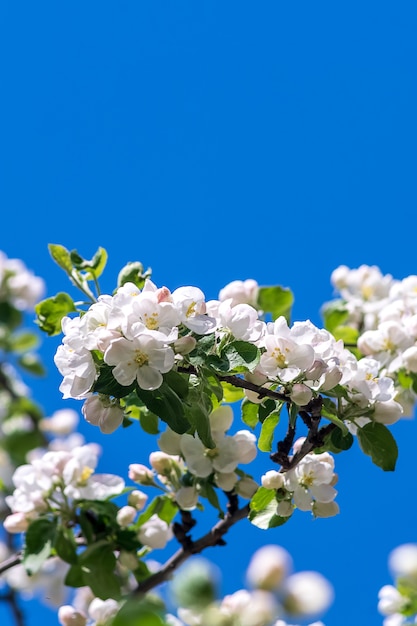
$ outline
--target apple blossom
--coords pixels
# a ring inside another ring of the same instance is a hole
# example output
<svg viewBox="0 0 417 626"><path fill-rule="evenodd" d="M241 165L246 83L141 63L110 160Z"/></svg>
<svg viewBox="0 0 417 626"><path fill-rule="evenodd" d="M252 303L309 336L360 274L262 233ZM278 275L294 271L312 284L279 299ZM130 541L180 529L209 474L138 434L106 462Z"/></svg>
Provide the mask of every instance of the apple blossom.
<svg viewBox="0 0 417 626"><path fill-rule="evenodd" d="M136 380L141 389L154 390L161 386L163 379L162 374L168 372L174 365L175 356L173 351L162 338L162 335L154 331L150 331L143 327L140 333L131 339L121 338L111 341L104 355L104 359L107 364L115 366L112 372L114 377L121 385L129 386Z"/></svg>
<svg viewBox="0 0 417 626"><path fill-rule="evenodd" d="M100 395L91 395L85 400L82 408L82 412L87 422L91 424L99 427L101 432L105 434L110 434L113 432L122 424L124 416L124 412L116 400L112 400L108 397L98 394Z"/></svg>
<svg viewBox="0 0 417 626"><path fill-rule="evenodd" d="M158 517L159 516L155 514L139 528L138 534L139 540L146 546L152 549L161 549L165 547L167 543L173 536L171 527L163 520Z"/></svg>

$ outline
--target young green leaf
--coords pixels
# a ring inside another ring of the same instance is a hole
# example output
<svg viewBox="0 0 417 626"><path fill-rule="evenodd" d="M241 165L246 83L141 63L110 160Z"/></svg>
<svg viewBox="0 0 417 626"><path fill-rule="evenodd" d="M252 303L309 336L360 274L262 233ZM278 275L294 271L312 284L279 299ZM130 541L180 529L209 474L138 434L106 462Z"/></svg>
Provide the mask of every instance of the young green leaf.
<svg viewBox="0 0 417 626"><path fill-rule="evenodd" d="M73 269L73 264L71 260L70 252L63 246L58 244L49 244L48 247L51 256L56 263L70 276Z"/></svg>
<svg viewBox="0 0 417 626"><path fill-rule="evenodd" d="M275 320L282 315L289 321L294 298L292 291L290 289L279 286L263 286L265 287L260 287L258 297L258 308L266 313L270 313L272 315L272 319Z"/></svg>
<svg viewBox="0 0 417 626"><path fill-rule="evenodd" d="M382 424L373 422L367 424L362 428L358 428L357 433L359 444L363 452L371 457L374 463L385 471L394 471L398 455L398 448L395 440L388 428Z"/></svg>
<svg viewBox="0 0 417 626"><path fill-rule="evenodd" d="M274 412L268 415L262 424L260 435L258 441L258 447L261 451L266 452L270 452L272 448L273 441L275 429L280 419L280 412Z"/></svg>
<svg viewBox="0 0 417 626"><path fill-rule="evenodd" d="M56 296L44 300L38 303L35 307L37 318L36 322L42 330L51 336L59 334L62 332L61 325L62 318L72 312L76 312L76 308L72 299L66 292L60 292Z"/></svg>
<svg viewBox="0 0 417 626"><path fill-rule="evenodd" d="M31 523L25 535L25 544L23 550L23 564L28 575L32 575L39 571L46 559L50 556L55 537L57 525L56 519L51 520L46 518L38 518Z"/></svg>

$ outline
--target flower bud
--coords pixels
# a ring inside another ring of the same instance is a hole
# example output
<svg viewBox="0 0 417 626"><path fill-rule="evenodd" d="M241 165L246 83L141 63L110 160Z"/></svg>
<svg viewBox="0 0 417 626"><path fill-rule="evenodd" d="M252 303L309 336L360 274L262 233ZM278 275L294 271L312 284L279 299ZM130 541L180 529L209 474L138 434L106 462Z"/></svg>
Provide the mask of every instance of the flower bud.
<svg viewBox="0 0 417 626"><path fill-rule="evenodd" d="M117 523L122 527L126 527L130 525L134 521L137 511L137 509L132 506L128 505L121 508L118 512L116 516Z"/></svg>
<svg viewBox="0 0 417 626"><path fill-rule="evenodd" d="M59 608L58 613L58 619L59 623L63 626L85 626L87 622L87 617L82 612L78 611L70 605L64 605Z"/></svg>
<svg viewBox="0 0 417 626"><path fill-rule="evenodd" d="M155 514L140 527L138 534L139 539L141 543L153 549L161 549L165 547L167 543L173 536L171 527L164 521Z"/></svg>
<svg viewBox="0 0 417 626"><path fill-rule="evenodd" d="M269 489L278 489L283 488L285 481L283 474L275 470L271 470L265 473L261 478L261 483L264 488Z"/></svg>
<svg viewBox="0 0 417 626"><path fill-rule="evenodd" d="M143 492L139 490L133 490L128 496L128 504L136 509L137 511L141 511L145 506L148 499L148 495Z"/></svg>
<svg viewBox="0 0 417 626"><path fill-rule="evenodd" d="M165 476L169 475L175 465L176 465L177 459L166 453L161 451L153 451L149 457L149 461L153 469L159 474Z"/></svg>
<svg viewBox="0 0 417 626"><path fill-rule="evenodd" d="M87 422L93 425L99 426L101 432L105 434L109 434L115 431L121 424L125 414L118 404L114 404L109 400L104 400L97 395L93 395L86 399L82 408L82 412Z"/></svg>
<svg viewBox="0 0 417 626"><path fill-rule="evenodd" d="M401 405L397 402L393 400L383 402L375 401L373 418L375 422L381 423L386 425L390 425L396 423L401 417L403 413L403 409Z"/></svg>
<svg viewBox="0 0 417 626"><path fill-rule="evenodd" d="M299 406L303 406L307 404L311 400L312 396L312 392L310 388L305 385L301 383L297 383L293 385L290 395L291 400Z"/></svg>
<svg viewBox="0 0 417 626"><path fill-rule="evenodd" d="M173 346L174 350L177 354L186 355L193 351L197 343L196 339L190 336L186 336L178 339L174 342Z"/></svg>
<svg viewBox="0 0 417 626"><path fill-rule="evenodd" d="M139 484L146 485L153 485L155 484L152 470L144 465L142 464L130 464L128 473L129 479Z"/></svg>
<svg viewBox="0 0 417 626"><path fill-rule="evenodd" d="M188 487L182 487L176 492L175 499L180 509L185 510L191 510L195 509L198 501L198 494L197 490L193 485Z"/></svg>

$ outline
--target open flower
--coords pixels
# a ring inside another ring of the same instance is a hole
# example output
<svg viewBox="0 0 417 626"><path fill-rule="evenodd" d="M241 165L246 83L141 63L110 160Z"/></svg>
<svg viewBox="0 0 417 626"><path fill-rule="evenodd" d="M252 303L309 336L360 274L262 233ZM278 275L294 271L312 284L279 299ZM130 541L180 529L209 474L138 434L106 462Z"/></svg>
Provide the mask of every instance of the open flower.
<svg viewBox="0 0 417 626"><path fill-rule="evenodd" d="M120 338L111 342L104 355L104 359L107 364L115 366L113 370L113 376L122 386L129 386L136 380L140 388L147 390L154 390L160 387L163 381L162 374L171 370L174 364L175 356L173 351L161 338L161 334L153 334L144 327L144 331L130 339Z"/></svg>

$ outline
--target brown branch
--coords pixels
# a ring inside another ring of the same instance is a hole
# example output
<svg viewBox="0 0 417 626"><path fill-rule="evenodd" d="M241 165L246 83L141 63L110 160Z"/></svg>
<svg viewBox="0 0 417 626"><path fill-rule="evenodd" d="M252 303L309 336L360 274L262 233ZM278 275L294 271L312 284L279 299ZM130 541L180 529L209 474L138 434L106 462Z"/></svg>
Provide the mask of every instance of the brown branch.
<svg viewBox="0 0 417 626"><path fill-rule="evenodd" d="M132 594L137 595L141 595L148 592L160 584L167 581L178 567L192 555L200 553L207 548L219 545L224 545L223 537L234 524L248 516L249 512L249 504L231 513L226 514L225 518L221 520L205 535L196 541L192 541L182 547L164 564L160 570L139 584Z"/></svg>
<svg viewBox="0 0 417 626"><path fill-rule="evenodd" d="M221 381L226 382L238 388L242 388L257 393L260 398L267 397L280 401L287 402L290 398L286 395L270 389L261 386L246 380L236 375L224 375L214 371L215 370L209 370ZM186 367L180 366L178 368L178 372L189 374L198 375L198 370L192 365Z"/></svg>
<svg viewBox="0 0 417 626"><path fill-rule="evenodd" d="M19 564L22 562L22 555L19 553L15 553L17 554L12 555L7 559L0 564L0 575L6 571Z"/></svg>

